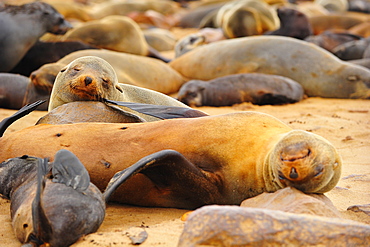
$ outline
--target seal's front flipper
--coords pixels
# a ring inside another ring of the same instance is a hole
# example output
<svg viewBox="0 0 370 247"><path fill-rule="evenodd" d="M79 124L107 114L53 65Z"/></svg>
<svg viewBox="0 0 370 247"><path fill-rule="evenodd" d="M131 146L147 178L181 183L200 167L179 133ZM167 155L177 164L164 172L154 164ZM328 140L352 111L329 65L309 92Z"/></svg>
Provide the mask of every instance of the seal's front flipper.
<svg viewBox="0 0 370 247"><path fill-rule="evenodd" d="M144 114L155 117L161 119L184 118L190 118L208 116L207 114L201 111L186 107L169 106L148 104L141 103L123 102L104 99L104 101L113 104L126 107L138 112Z"/></svg>
<svg viewBox="0 0 370 247"><path fill-rule="evenodd" d="M62 183L66 184L66 185L71 187L76 190L82 192L86 190L89 186L90 182L90 178L88 173L85 167L75 155L71 152L65 149L61 149L56 153L52 168L53 179L52 180L53 182Z"/></svg>
<svg viewBox="0 0 370 247"><path fill-rule="evenodd" d="M37 186L36 195L32 203L32 214L33 232L29 237L28 241L36 244L37 246L44 243L48 243L52 236L52 228L50 223L44 211L41 199L45 186L45 176L48 171L48 160L46 159L43 160L37 157Z"/></svg>
<svg viewBox="0 0 370 247"><path fill-rule="evenodd" d="M203 171L188 160L179 152L172 150L163 150L147 156L143 158L133 165L123 171L116 173L109 183L104 193L105 200L108 201L111 195L121 184L134 175L138 173L146 175L155 185L158 190L160 199L169 203L167 205L161 205L182 208L195 208L207 204L212 204L217 198L221 196L219 189L219 183L216 177L212 173Z"/></svg>
<svg viewBox="0 0 370 247"><path fill-rule="evenodd" d="M30 104L24 106L11 116L2 120L0 123L0 137L3 136L4 133L7 128L8 127L14 122L24 116L35 110L38 106L45 102L45 100L40 100Z"/></svg>

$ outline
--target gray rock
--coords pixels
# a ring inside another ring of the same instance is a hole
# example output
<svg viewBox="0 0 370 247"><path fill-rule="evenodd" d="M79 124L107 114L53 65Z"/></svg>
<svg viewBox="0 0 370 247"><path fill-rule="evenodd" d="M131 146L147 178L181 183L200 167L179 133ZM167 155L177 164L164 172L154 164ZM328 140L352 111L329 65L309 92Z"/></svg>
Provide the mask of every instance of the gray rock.
<svg viewBox="0 0 370 247"><path fill-rule="evenodd" d="M186 223L179 240L178 247L207 246L316 246L366 246L370 241L370 225L363 224L355 221L302 214L295 214L273 210L253 208L244 208L236 206L205 206L191 213Z"/></svg>

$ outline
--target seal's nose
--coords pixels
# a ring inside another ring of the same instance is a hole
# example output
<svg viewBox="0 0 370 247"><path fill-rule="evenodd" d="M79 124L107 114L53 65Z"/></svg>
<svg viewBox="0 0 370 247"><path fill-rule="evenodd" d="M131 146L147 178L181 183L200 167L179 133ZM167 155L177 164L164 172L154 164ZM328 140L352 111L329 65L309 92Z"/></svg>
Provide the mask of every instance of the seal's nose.
<svg viewBox="0 0 370 247"><path fill-rule="evenodd" d="M297 181L305 179L306 172L304 168L305 161L310 155L311 151L308 146L306 142L300 142L287 146L283 148L280 154L280 158L282 162L283 166L281 176L283 178L290 179L293 181Z"/></svg>
<svg viewBox="0 0 370 247"><path fill-rule="evenodd" d="M93 79L91 77L87 76L86 78L85 76L84 82L86 86L87 86L92 83Z"/></svg>

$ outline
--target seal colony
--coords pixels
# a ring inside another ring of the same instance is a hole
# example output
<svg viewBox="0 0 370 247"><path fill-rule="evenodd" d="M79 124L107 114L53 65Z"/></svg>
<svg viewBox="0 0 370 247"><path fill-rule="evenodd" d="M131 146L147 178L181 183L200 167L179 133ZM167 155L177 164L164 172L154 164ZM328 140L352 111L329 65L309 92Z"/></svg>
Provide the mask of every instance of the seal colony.
<svg viewBox="0 0 370 247"><path fill-rule="evenodd" d="M342 161L335 148L325 139L315 134L300 130L293 130L288 126L270 115L253 112L240 112L224 115L174 119L144 123L127 123L123 124L103 123L83 123L59 125L49 125L41 124L8 134L0 139L0 144L3 150L0 154L0 161L26 154L38 157L51 157L62 147L74 153L86 167L90 175L91 180L100 190L104 190L114 174L130 167L130 172L121 172L113 178L114 185L124 182L111 197L113 201L142 206L171 207L192 209L208 204L239 204L245 199L266 192L272 192L287 186L294 187L306 193L323 193L332 189L339 180ZM92 153L83 148L87 142ZM111 193L111 189L107 188L106 196ZM183 145L191 140L191 145Z"/></svg>

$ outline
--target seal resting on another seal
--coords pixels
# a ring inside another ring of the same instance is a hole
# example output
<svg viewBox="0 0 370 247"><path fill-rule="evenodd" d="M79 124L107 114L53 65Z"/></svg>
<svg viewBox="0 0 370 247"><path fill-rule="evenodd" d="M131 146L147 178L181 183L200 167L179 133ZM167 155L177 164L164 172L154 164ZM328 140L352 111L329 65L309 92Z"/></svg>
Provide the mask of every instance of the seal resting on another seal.
<svg viewBox="0 0 370 247"><path fill-rule="evenodd" d="M155 91L126 84L122 84L118 83L116 74L112 66L107 62L99 57L91 56L85 57L77 58L59 72L54 83L48 108L48 112L63 104L76 101L101 101L107 99L117 101L142 103L158 105L162 105L184 107L189 107L173 98ZM159 120L158 119L132 110L126 107L123 107L124 110L135 114L147 121Z"/></svg>
<svg viewBox="0 0 370 247"><path fill-rule="evenodd" d="M238 74L221 77L209 81L193 80L189 81L182 86L178 93L178 100L190 106L230 106L234 104L238 104L244 102L250 102L257 105L294 103L303 99L304 94L302 86L298 83L286 77L272 75L253 73L248 74Z"/></svg>
<svg viewBox="0 0 370 247"><path fill-rule="evenodd" d="M0 164L0 193L11 201L11 211L12 225L16 236L21 243L28 243L34 246L39 246L43 244L53 246L68 246L74 243L82 236L97 231L105 216L105 204L101 193L98 188L91 183L88 173L76 156L69 151L65 150L59 150L56 154L53 163L48 164L47 159L25 156L9 159Z"/></svg>
<svg viewBox="0 0 370 247"><path fill-rule="evenodd" d="M260 73L280 75L290 78L302 85L306 95L311 96L331 98L362 98L366 99L370 97L370 71L363 67L342 61L334 55L322 48L308 42L288 37L276 36L256 36L220 41L199 47L173 60L169 65L185 77L189 79L209 80L226 75L241 73Z"/></svg>
<svg viewBox="0 0 370 247"><path fill-rule="evenodd" d="M86 167L94 184L101 190L107 188L104 194L107 199L120 183L124 182L110 198L114 201L137 205L162 207L195 208L207 204L239 204L245 199L266 192L272 192L288 186L296 188L306 193L324 193L334 188L340 177L341 159L335 148L325 139L315 134L301 130L295 130L270 115L254 112L237 112L229 114L196 118L183 118L143 123L83 123L59 125L41 124L10 133L0 138L0 160L27 154L39 157L51 157L62 146L74 153ZM113 179L113 186L107 184L116 172L120 172ZM88 150L82 147L89 143Z"/></svg>
<svg viewBox="0 0 370 247"><path fill-rule="evenodd" d="M0 5L0 21L1 25L0 30L0 71L7 72L14 68L30 48L41 36L47 32L55 34L65 34L72 26L64 19L62 15L55 10L51 5L41 2L34 2L18 6L6 5Z"/></svg>

